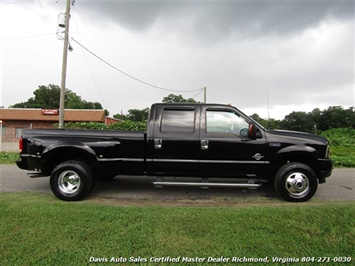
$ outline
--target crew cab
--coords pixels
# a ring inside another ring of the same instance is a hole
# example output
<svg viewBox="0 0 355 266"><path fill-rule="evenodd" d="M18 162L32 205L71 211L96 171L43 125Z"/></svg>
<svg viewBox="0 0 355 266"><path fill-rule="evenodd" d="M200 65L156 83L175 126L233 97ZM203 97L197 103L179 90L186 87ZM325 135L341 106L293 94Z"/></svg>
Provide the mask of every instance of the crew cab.
<svg viewBox="0 0 355 266"><path fill-rule="evenodd" d="M24 130L20 142L20 158L16 163L19 168L37 171L30 176L50 176L50 188L59 199L70 201L80 200L89 194L97 180L108 180L118 175L133 176L141 175L157 177L154 186L184 186L257 188L268 182L273 182L276 192L287 201L299 202L309 200L316 192L319 183L324 183L331 174L334 162L330 159L329 143L325 138L306 133L287 131L268 130L233 106L217 104L153 104L150 110L146 132L89 130L37 129ZM166 177L176 177L173 182Z"/></svg>

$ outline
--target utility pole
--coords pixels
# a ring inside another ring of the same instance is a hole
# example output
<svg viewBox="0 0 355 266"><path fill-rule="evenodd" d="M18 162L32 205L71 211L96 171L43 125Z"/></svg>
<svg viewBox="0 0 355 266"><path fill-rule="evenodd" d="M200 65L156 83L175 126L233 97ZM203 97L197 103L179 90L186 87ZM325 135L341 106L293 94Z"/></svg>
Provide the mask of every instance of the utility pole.
<svg viewBox="0 0 355 266"><path fill-rule="evenodd" d="M207 92L206 91L206 87L202 88L204 89L204 103L206 103Z"/></svg>
<svg viewBox="0 0 355 266"><path fill-rule="evenodd" d="M67 62L68 46L69 40L68 42L69 36L69 29L70 9L70 0L67 0L66 6L65 21L65 30L64 43L63 52L62 69L61 88L60 95L60 99L59 120L59 128L63 128L64 126L64 110L65 94L66 82Z"/></svg>

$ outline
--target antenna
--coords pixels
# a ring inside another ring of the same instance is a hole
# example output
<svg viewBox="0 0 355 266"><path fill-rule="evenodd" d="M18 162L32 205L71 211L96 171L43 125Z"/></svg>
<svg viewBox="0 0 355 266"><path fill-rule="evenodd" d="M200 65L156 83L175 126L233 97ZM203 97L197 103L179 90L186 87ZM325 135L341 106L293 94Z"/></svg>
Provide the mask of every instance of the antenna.
<svg viewBox="0 0 355 266"><path fill-rule="evenodd" d="M268 89L266 92L267 99L267 103L268 117L268 130L270 126L270 109L269 102L269 98Z"/></svg>

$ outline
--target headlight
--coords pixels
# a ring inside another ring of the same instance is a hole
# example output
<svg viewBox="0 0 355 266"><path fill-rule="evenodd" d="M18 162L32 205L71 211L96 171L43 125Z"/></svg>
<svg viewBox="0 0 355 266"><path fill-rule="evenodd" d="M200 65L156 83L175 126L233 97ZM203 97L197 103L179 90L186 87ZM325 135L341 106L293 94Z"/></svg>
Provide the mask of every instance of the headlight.
<svg viewBox="0 0 355 266"><path fill-rule="evenodd" d="M325 158L330 158L330 147L331 146L327 145L325 156Z"/></svg>

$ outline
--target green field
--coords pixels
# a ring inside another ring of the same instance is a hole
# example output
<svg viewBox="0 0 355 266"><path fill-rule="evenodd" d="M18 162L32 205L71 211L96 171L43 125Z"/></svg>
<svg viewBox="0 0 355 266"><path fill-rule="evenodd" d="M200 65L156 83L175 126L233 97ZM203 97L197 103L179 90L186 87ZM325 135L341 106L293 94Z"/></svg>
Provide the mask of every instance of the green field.
<svg viewBox="0 0 355 266"><path fill-rule="evenodd" d="M227 207L210 207L146 206L122 206L99 203L88 200L84 202L62 202L50 195L27 193L0 193L0 243L1 265L86 265L93 261L106 261L114 260L116 265L127 265L131 261L141 261L140 265L170 265L174 259L185 265L206 264L213 265L224 258L225 262L232 263L232 260L247 258L270 261L269 265L282 265L271 262L277 257L308 260L321 258L341 260L355 260L355 202L316 202L300 204L277 202L270 204L263 202L246 203ZM187 263L197 257L201 263ZM326 265L339 265L331 261ZM306 265L321 265L311 262Z"/></svg>

